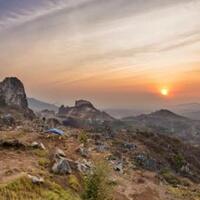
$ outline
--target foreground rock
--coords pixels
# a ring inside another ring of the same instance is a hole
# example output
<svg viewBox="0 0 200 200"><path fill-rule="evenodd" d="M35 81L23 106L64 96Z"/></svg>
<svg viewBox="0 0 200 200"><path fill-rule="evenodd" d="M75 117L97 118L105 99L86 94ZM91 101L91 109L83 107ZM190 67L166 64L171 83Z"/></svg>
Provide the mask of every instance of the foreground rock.
<svg viewBox="0 0 200 200"><path fill-rule="evenodd" d="M32 183L35 184L40 184L44 183L44 179L43 178L30 175L28 175L28 178L31 179Z"/></svg>
<svg viewBox="0 0 200 200"><path fill-rule="evenodd" d="M71 174L72 172L72 170L68 161L66 161L68 160L64 158L61 158L57 159L52 168L52 172L56 174L62 175L67 174Z"/></svg>

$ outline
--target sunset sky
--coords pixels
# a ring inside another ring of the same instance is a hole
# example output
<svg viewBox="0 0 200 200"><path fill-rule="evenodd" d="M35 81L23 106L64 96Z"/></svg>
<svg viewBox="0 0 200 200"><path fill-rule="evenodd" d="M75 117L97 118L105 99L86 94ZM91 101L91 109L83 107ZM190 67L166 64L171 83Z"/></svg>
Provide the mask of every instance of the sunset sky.
<svg viewBox="0 0 200 200"><path fill-rule="evenodd" d="M141 107L169 105L190 102L200 102L200 0L0 0L0 79L9 76L16 76L24 82L28 96L54 103L72 104L74 100L82 98L90 100L102 108L117 108ZM168 95L160 94L167 90Z"/></svg>

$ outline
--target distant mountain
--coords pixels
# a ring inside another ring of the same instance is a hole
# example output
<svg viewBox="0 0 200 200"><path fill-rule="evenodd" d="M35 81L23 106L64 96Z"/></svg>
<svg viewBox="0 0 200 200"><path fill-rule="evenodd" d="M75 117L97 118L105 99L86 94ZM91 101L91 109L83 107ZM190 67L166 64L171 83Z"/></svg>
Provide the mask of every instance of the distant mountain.
<svg viewBox="0 0 200 200"><path fill-rule="evenodd" d="M111 109L105 109L105 113L106 112L112 116L114 116L114 117L119 119L124 117L131 116L136 116L142 114L148 113L152 111L152 109L126 109L120 108L122 109L118 108L113 108Z"/></svg>
<svg viewBox="0 0 200 200"><path fill-rule="evenodd" d="M35 111L38 112L44 110L48 110L57 112L58 111L58 107L56 105L41 101L34 98L28 98L28 104L29 108L30 108Z"/></svg>
<svg viewBox="0 0 200 200"><path fill-rule="evenodd" d="M122 119L123 122L130 126L137 128L141 128L149 131L161 133L174 136L179 137L186 140L194 142L200 142L200 121L194 120L192 120L183 116L181 116L172 112L168 110L158 110L160 111L152 112L154 113L140 115L136 117L127 117Z"/></svg>
<svg viewBox="0 0 200 200"><path fill-rule="evenodd" d="M186 104L183 104L172 106L171 109L172 110L175 112L187 117L194 120L200 120L200 103L190 103Z"/></svg>
<svg viewBox="0 0 200 200"><path fill-rule="evenodd" d="M83 126L88 126L92 125L92 126L101 124L105 122L113 122L115 119L111 116L105 112L101 111L94 107L92 103L88 101L84 100L79 100L77 101L76 101L74 106L71 107L67 106L66 107L62 105L59 109L58 116L59 117L65 119L65 125Z"/></svg>

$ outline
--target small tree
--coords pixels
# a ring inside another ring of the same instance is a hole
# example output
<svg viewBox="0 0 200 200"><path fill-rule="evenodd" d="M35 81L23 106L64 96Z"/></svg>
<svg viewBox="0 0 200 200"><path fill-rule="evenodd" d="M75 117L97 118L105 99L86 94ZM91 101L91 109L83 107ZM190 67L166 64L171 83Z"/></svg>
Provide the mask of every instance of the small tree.
<svg viewBox="0 0 200 200"><path fill-rule="evenodd" d="M79 138L78 136L80 142L85 146L87 145L88 137L87 133L83 131L79 134Z"/></svg>
<svg viewBox="0 0 200 200"><path fill-rule="evenodd" d="M113 187L109 179L110 170L107 164L103 162L99 163L97 163L93 173L89 174L85 177L84 182L85 186L84 191L82 196L83 200L111 200L113 199L112 195L112 191Z"/></svg>

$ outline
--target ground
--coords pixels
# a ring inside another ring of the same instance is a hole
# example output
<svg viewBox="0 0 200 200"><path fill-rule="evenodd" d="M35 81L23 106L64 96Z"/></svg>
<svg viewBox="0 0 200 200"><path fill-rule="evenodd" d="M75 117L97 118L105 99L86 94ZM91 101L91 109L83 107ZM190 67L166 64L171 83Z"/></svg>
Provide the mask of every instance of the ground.
<svg viewBox="0 0 200 200"><path fill-rule="evenodd" d="M59 136L47 135L46 133L28 132L18 130L0 132L0 140L5 140L16 139L27 146L28 146L34 142L42 142L47 150L28 148L19 148L15 149L11 148L0 148L0 200L27 200L31 199L34 200L38 199L45 200L64 199L63 195L69 199L75 200L78 199L82 189L81 187L82 183L81 175L77 172L73 172L75 179L70 175L63 176L55 175L51 172L50 168L52 160L52 156L56 148L62 149L65 153L67 158L74 160L74 161L84 159L77 152L78 147L80 146L80 142L77 136L81 130L68 128L65 130L66 135L61 137ZM111 174L112 178L115 182L114 195L115 200L200 200L200 190L198 185L193 183L186 187L182 186L174 187L160 180L157 173L141 169L134 169L127 167L124 174L120 174L119 172L112 171ZM92 161L104 159L111 153L109 152L97 153L94 149L94 142L92 141L87 145L91 150L91 155L90 160ZM36 186L32 186L27 178L27 174L43 177L45 180L45 186L37 186L41 188L39 190ZM138 148L142 151L146 147L138 141L136 141ZM77 179L78 188L74 188L70 182L72 182ZM17 189L26 191L24 193L14 192ZM35 196L31 193L30 188L35 194ZM24 187L19 186L23 182ZM53 188L58 188L55 190L51 189ZM26 195L21 197L19 197L24 194ZM12 196L8 196L9 193ZM17 193L19 196L15 196ZM15 183L14 186L11 184Z"/></svg>

